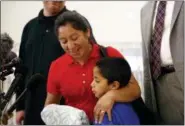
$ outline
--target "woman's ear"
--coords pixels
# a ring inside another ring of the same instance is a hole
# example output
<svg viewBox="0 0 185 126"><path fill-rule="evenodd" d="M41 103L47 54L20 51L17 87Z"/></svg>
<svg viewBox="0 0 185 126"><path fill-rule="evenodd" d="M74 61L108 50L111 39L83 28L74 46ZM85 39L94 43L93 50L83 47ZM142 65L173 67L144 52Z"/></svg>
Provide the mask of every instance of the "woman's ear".
<svg viewBox="0 0 185 126"><path fill-rule="evenodd" d="M120 87L120 83L118 81L114 81L111 85L110 83L110 89L116 90Z"/></svg>

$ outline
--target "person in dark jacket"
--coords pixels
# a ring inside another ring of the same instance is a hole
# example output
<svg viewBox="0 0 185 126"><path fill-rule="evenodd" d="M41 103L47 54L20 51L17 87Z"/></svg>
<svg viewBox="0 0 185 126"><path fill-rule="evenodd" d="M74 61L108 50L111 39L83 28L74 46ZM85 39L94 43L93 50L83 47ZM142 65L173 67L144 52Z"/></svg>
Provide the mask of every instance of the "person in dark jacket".
<svg viewBox="0 0 185 126"><path fill-rule="evenodd" d="M22 35L20 48L19 53L19 57L21 58L23 65L27 70L27 74L25 74L24 79L18 91L17 92L17 97L22 93L28 81L34 74L39 73L46 79L47 79L49 68L52 61L56 59L60 56L64 54L64 52L60 45L56 36L55 37L54 28L54 22L58 15L62 14L63 12L68 11L65 5L65 1L44 1L43 3L44 7L39 13L38 17L34 18L27 23L24 28L23 31ZM19 103L17 106L16 111L16 123L20 125L22 121L24 121L24 125L43 125L44 123L40 117L40 113L44 106L44 104L46 97L46 81L38 81L40 82L35 82L36 86L29 91ZM92 41L96 42L93 36L91 30L91 37ZM90 25L88 21L84 18L88 23L90 28Z"/></svg>

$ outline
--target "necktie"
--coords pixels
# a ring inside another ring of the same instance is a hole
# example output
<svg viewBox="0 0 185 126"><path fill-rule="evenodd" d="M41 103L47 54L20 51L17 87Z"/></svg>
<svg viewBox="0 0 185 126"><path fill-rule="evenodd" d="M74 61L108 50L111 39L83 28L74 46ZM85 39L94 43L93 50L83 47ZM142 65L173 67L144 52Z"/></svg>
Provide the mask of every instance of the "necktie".
<svg viewBox="0 0 185 126"><path fill-rule="evenodd" d="M166 6L166 1L160 1L158 5L156 17L154 28L152 35L150 47L150 56L151 70L154 81L155 80L158 78L161 73L161 65L160 52L162 36L164 28L164 22Z"/></svg>

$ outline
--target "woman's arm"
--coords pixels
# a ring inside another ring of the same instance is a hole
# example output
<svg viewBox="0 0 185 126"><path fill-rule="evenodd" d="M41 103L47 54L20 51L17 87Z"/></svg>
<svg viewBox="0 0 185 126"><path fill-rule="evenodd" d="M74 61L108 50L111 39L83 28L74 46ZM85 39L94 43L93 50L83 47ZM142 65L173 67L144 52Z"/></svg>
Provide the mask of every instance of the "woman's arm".
<svg viewBox="0 0 185 126"><path fill-rule="evenodd" d="M117 125L112 123L114 122L110 121L109 121L107 113L106 112L101 123L95 122L94 121L94 125L113 125Z"/></svg>
<svg viewBox="0 0 185 126"><path fill-rule="evenodd" d="M45 106L49 105L50 104L59 104L60 103L61 95L56 95L49 93L47 93L47 97L45 102Z"/></svg>
<svg viewBox="0 0 185 126"><path fill-rule="evenodd" d="M110 95L114 101L117 102L130 102L140 97L141 95L141 91L138 83L134 76L132 75L128 85L125 87L121 88L117 90L112 90L106 93L109 93L109 97Z"/></svg>
<svg viewBox="0 0 185 126"><path fill-rule="evenodd" d="M131 78L127 86L119 89L120 90L112 91L108 92L109 98L110 96L113 97L114 100L118 102L129 102L134 100L138 98L139 96L140 98L141 92L141 91L138 83L133 74L132 74ZM109 57L119 57L124 58L122 54L117 50L115 48L109 47L107 49L107 53Z"/></svg>

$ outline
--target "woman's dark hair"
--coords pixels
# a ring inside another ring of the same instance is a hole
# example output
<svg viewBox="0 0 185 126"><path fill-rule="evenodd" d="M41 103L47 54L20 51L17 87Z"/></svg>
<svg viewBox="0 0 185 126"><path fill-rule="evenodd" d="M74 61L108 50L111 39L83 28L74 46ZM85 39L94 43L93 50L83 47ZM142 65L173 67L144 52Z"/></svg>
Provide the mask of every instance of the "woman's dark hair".
<svg viewBox="0 0 185 126"><path fill-rule="evenodd" d="M120 83L120 87L126 86L128 83L131 77L131 70L130 66L127 61L123 58L109 57L105 57L107 58L103 58L99 60L96 64L96 65L99 69L101 74L102 74L102 76L108 80L108 83L113 83L111 82L118 81Z"/></svg>
<svg viewBox="0 0 185 126"><path fill-rule="evenodd" d="M70 24L71 24L74 29L84 31L82 32L87 32L88 28L88 26L87 22L82 15L75 11L67 11L58 16L55 22L55 32L58 37L58 30L60 26L64 26L69 23Z"/></svg>

